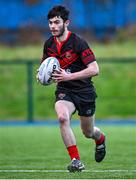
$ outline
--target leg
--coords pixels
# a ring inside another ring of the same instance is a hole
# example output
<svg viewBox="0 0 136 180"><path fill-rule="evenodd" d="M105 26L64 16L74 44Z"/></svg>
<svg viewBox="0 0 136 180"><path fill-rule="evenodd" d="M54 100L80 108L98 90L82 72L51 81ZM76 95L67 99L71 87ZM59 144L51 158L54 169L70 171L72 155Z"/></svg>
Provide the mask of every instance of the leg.
<svg viewBox="0 0 136 180"><path fill-rule="evenodd" d="M70 122L72 113L75 111L75 107L73 103L65 100L60 100L56 102L55 107L58 117L60 125L60 129L62 138L65 145L66 146L70 156L72 160L68 167L67 167L70 172L82 171L84 169L84 165L80 162L80 158L76 144L76 140L73 132L70 126Z"/></svg>
<svg viewBox="0 0 136 180"><path fill-rule="evenodd" d="M105 147L106 149L105 142L105 138L104 134L100 131L100 129L94 126L94 118L95 116L94 115L89 117L80 116L81 127L82 131L85 136L85 137L94 139L96 144L95 154L95 158L96 162L100 162L104 159L106 152Z"/></svg>
<svg viewBox="0 0 136 180"><path fill-rule="evenodd" d="M86 117L84 116L80 116L80 120L81 126L82 131L85 136L85 137L94 139L95 140L99 140L101 135L100 129L94 126L95 116L96 115L92 115L93 116Z"/></svg>
<svg viewBox="0 0 136 180"><path fill-rule="evenodd" d="M68 147L76 144L76 140L73 132L70 126L70 121L72 113L75 111L75 107L73 103L68 101L62 100L60 100L55 103L55 109L57 113L58 118L60 125L60 129L62 138L66 147Z"/></svg>

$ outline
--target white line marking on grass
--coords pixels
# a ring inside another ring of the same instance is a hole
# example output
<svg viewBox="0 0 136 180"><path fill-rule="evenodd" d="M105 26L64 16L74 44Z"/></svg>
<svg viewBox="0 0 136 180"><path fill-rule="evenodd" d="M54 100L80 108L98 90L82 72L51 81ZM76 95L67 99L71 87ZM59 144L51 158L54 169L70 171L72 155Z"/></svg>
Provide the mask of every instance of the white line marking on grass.
<svg viewBox="0 0 136 180"><path fill-rule="evenodd" d="M64 172L64 173L69 171L65 170L0 170L0 173L34 173L32 172L37 173L60 173ZM123 170L119 169L121 170L83 170L83 172L98 173L108 173L121 172L136 173L136 172L135 168L134 170Z"/></svg>

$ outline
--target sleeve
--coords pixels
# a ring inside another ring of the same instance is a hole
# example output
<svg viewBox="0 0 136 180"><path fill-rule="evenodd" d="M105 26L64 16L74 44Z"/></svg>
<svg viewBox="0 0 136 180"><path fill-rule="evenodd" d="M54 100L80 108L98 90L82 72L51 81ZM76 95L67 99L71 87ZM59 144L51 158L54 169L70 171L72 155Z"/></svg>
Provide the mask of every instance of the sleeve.
<svg viewBox="0 0 136 180"><path fill-rule="evenodd" d="M87 42L86 41L81 39L79 43L79 52L82 60L85 65L87 65L92 62L95 61L96 61L96 60L95 56L93 52L90 48Z"/></svg>
<svg viewBox="0 0 136 180"><path fill-rule="evenodd" d="M48 57L47 50L47 42L44 43L42 58L41 59L41 63Z"/></svg>

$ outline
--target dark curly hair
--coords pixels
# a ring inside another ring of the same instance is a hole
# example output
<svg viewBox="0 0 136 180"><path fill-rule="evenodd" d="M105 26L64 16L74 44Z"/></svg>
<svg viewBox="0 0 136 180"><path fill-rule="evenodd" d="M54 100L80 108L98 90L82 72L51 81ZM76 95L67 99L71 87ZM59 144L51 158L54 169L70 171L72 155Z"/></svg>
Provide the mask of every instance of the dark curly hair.
<svg viewBox="0 0 136 180"><path fill-rule="evenodd" d="M53 18L57 16L58 18L60 16L64 21L64 23L67 19L68 21L69 15L69 11L70 10L66 9L66 7L59 5L58 6L54 6L49 12L47 16L47 18L48 20Z"/></svg>

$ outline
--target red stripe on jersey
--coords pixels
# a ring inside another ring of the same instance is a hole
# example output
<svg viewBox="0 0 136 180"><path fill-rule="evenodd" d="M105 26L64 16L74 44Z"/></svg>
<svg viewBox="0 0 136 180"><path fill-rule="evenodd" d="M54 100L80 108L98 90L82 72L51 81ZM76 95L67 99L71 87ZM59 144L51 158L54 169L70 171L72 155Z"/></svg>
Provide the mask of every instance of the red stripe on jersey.
<svg viewBox="0 0 136 180"><path fill-rule="evenodd" d="M73 50L68 50L70 51L67 51L61 55L59 57L57 54L57 58L56 55L55 51L53 54L53 51L51 52L52 51L48 52L49 57L50 56L55 57L58 59L60 64L61 68L65 68L71 64L78 59L79 56L75 53L74 54Z"/></svg>
<svg viewBox="0 0 136 180"><path fill-rule="evenodd" d="M91 59L91 56L86 57L84 60L83 58L83 62L86 66L87 65L92 62L97 60L93 57Z"/></svg>
<svg viewBox="0 0 136 180"><path fill-rule="evenodd" d="M60 59L59 60L61 68L65 68L71 64L78 59L78 57L75 53L75 57L74 57L70 60L66 58Z"/></svg>
<svg viewBox="0 0 136 180"><path fill-rule="evenodd" d="M82 54L82 59L85 65L86 65L94 61L95 61L95 57L93 51L92 53L91 49L87 49L83 51Z"/></svg>
<svg viewBox="0 0 136 180"><path fill-rule="evenodd" d="M53 57L59 56L58 55L58 54L50 48L48 48L48 56Z"/></svg>
<svg viewBox="0 0 136 180"><path fill-rule="evenodd" d="M48 48L48 52L49 50L51 55L52 52L53 55L57 55L57 53L50 48Z"/></svg>
<svg viewBox="0 0 136 180"><path fill-rule="evenodd" d="M48 55L51 57L56 57L56 55L52 53L48 52Z"/></svg>

